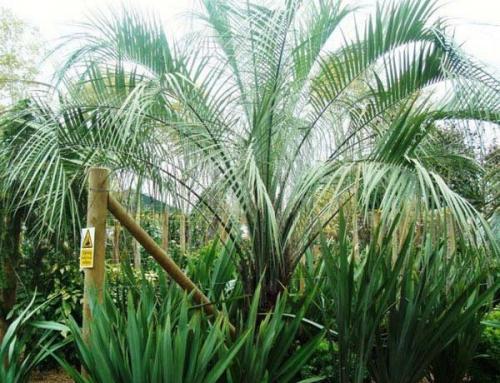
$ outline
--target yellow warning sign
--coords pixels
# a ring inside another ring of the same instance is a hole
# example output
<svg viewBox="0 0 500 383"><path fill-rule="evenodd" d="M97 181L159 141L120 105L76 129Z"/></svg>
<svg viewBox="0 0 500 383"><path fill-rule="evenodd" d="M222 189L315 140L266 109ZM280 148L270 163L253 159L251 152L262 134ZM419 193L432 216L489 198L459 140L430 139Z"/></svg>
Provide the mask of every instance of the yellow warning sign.
<svg viewBox="0 0 500 383"><path fill-rule="evenodd" d="M93 268L94 260L94 241L95 229L92 227L82 229L82 237L80 253L80 269L89 268Z"/></svg>

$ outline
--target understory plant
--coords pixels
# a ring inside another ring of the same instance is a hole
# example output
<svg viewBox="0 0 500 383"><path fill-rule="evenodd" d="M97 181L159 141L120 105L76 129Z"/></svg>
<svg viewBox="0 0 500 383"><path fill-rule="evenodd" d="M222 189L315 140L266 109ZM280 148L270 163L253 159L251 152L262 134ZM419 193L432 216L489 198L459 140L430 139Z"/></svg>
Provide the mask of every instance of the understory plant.
<svg viewBox="0 0 500 383"><path fill-rule="evenodd" d="M29 303L10 324L0 344L0 381L3 383L24 383L28 382L31 372L36 367L55 352L66 344L66 341L60 341L58 332L65 331L65 327L55 322L41 321L34 321L33 318L45 303L39 306L34 307L35 297Z"/></svg>
<svg viewBox="0 0 500 383"><path fill-rule="evenodd" d="M303 345L297 343L297 333L302 318L299 314L293 320L282 316L287 299L281 300L275 311L258 318L258 293L255 297L250 314L233 339L230 335L227 322L223 316L213 320L207 317L196 307L191 307L189 297L180 292L177 286L172 285L164 286L160 295L156 294L156 288L144 281L139 291L130 291L126 308L116 304L110 297L106 297L103 305L92 304L92 320L88 342L84 341L77 323L70 318L68 325L76 346L78 357L87 373L87 377L60 356L55 357L77 383L90 382L96 383L119 382L230 382L295 382L295 377L321 339L321 332L313 339Z"/></svg>
<svg viewBox="0 0 500 383"><path fill-rule="evenodd" d="M231 371L231 382L251 383L256 382L295 382L297 376L301 369L308 361L323 337L323 331L317 331L315 335L299 346L297 336L303 325L304 314L307 310L310 298L304 301L301 309L291 315L286 315L287 299L283 296L279 297L276 305L272 311L265 313L259 312L260 287L258 288L245 319L241 320L239 325L241 329L247 329L250 335L239 354Z"/></svg>
<svg viewBox="0 0 500 383"><path fill-rule="evenodd" d="M491 306L495 304L496 298L488 298L475 313L471 312L464 325L457 333L455 339L447 344L432 361L432 378L437 383L462 383L465 378L470 379L476 366L476 361L484 360L488 366L489 355L484 359L485 354L482 345L485 339L484 334L491 330L487 323L493 312ZM445 292L440 298L440 305L447 306L475 280L477 284L477 293L467 301L464 306L468 308L481 302L479 294L491 288L495 296L500 292L498 279L495 275L498 271L498 267L488 267L473 261L473 256L466 260L455 259L455 261L442 264L440 272L448 276ZM478 249L462 248L459 253L470 251L477 253ZM497 264L496 257L491 257L492 265ZM485 365L485 376L490 373ZM480 269L486 271L482 276Z"/></svg>
<svg viewBox="0 0 500 383"><path fill-rule="evenodd" d="M232 346L228 347L223 342L228 336L228 326L219 319L210 326L199 311L190 314L187 297L170 295L160 307L151 289L143 289L139 302L135 303L130 292L126 312L122 311L108 296L105 300L105 306L94 305L92 309L93 317L88 344L84 341L77 323L73 320L69 320L69 327L76 343L78 355L88 376L86 377L68 363L59 358L62 365L76 382L92 382L96 383L115 382L217 382L223 375L244 341L245 336Z"/></svg>
<svg viewBox="0 0 500 383"><path fill-rule="evenodd" d="M332 245L323 241L322 252L325 261L326 289L331 291L331 300L327 304L324 321L332 323L337 333L339 368L339 381L343 383L352 382L360 383L369 377L380 383L419 383L422 379L448 374L447 365L442 363L443 352L455 342L459 342L460 347L454 356L460 358L461 353L470 353L469 347L474 347L478 340L479 332L471 332L472 340L464 339L464 332L473 330L480 325L481 320L500 284L498 280L489 281L489 268L470 263L470 258L458 252L449 258L445 242L433 243L429 238L418 244L410 232L395 250L391 236L378 242L376 234L367 248L356 257L345 230L345 223L341 217L338 240ZM462 376L453 379L465 378L466 369L456 371ZM470 362L470 356L466 355L462 360ZM464 259L468 260L465 267Z"/></svg>

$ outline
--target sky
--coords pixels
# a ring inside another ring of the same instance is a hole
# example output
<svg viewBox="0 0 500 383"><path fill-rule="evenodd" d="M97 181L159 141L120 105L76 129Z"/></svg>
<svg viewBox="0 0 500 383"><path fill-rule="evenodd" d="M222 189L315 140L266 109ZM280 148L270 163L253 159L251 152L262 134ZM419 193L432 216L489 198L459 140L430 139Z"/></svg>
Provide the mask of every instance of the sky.
<svg viewBox="0 0 500 383"><path fill-rule="evenodd" d="M41 39L49 45L54 43L56 39L75 30L74 23L85 20L85 16L97 9L107 9L125 4L151 11L158 15L165 24L169 32L175 36L180 35L189 28L192 21L192 10L199 7L200 0L48 0L0 0L0 6L10 8L20 17L39 29ZM466 51L490 67L496 74L500 73L500 0L440 0L439 16L448 18L450 24L454 26L456 39L461 43ZM343 0L352 3L369 5L376 0Z"/></svg>

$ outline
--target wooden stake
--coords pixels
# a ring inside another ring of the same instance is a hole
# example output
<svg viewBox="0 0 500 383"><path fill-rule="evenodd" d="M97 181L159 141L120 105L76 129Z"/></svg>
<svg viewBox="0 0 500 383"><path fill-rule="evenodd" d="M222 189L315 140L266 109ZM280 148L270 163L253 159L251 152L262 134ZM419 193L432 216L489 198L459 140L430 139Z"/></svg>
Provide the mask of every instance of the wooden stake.
<svg viewBox="0 0 500 383"><path fill-rule="evenodd" d="M83 339L87 341L90 334L90 325L92 321L92 317L90 309L90 299L96 297L98 303L102 303L103 295L105 271L105 254L106 232L106 224L108 193L109 183L108 184L109 172L108 168L98 168L97 167L89 169L89 185L87 215L87 227L95 227L94 252L94 267L90 269L85 269L84 284L83 309Z"/></svg>
<svg viewBox="0 0 500 383"><path fill-rule="evenodd" d="M201 305L207 314L216 316L220 315L216 308L212 305L207 297L197 287L190 279L152 238L141 228L120 204L110 194L108 197L108 209L143 247L177 283L180 286L186 291L193 294L193 297L197 303ZM231 335L235 335L235 329L233 325L229 323Z"/></svg>

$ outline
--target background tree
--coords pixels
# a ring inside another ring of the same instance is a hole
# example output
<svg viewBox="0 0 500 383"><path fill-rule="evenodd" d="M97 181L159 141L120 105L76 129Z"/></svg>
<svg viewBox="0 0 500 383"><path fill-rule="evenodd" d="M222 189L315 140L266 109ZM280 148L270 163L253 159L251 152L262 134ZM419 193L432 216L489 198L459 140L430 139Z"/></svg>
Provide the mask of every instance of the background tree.
<svg viewBox="0 0 500 383"><path fill-rule="evenodd" d="M33 80L38 72L38 67L41 51L41 45L37 34L37 30L16 16L13 12L6 8L0 7L0 113L4 112L5 106L14 104L14 109L10 111L26 120L30 120L28 102L20 101L26 94L29 87L29 82ZM21 206L12 204L12 199L7 196L13 190L3 186L0 195L0 337L1 341L8 325L7 316L16 301L17 281L16 267L21 259L21 247L23 226L27 211ZM18 139L22 124L4 115L0 115L0 156L9 156L15 151L19 141ZM4 180L10 170L2 161L0 179ZM16 187L15 181L11 186ZM24 134L30 134L26 130Z"/></svg>
<svg viewBox="0 0 500 383"><path fill-rule="evenodd" d="M6 8L0 7L0 104L5 106L14 101L18 100L26 95L27 82L34 80L38 72L38 68L41 52L41 43L39 39L37 29L28 24L24 21L16 16L12 11Z"/></svg>
<svg viewBox="0 0 500 383"><path fill-rule="evenodd" d="M484 175L485 205L484 209L486 216L489 220L494 232L497 233L497 239L500 232L500 153L500 149L497 145L493 145L487 152L484 159L485 177Z"/></svg>
<svg viewBox="0 0 500 383"><path fill-rule="evenodd" d="M479 143L478 137L468 137L466 132L451 123L442 127L436 127L433 139L430 142L428 153L428 160L434 162L436 171L441 174L443 178L451 188L469 201L473 206L482 211L484 207L484 191L481 185L484 174L483 170L480 165L479 153L476 152L476 148Z"/></svg>

